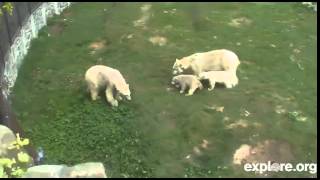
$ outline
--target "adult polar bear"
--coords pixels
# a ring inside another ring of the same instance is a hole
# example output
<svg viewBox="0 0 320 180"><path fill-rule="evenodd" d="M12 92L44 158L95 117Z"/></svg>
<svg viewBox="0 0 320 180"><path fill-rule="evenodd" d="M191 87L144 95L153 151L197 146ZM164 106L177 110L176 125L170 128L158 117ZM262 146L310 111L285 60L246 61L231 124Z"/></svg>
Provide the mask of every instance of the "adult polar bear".
<svg viewBox="0 0 320 180"><path fill-rule="evenodd" d="M125 80L119 71L115 69L106 66L100 65L96 65L91 67L86 71L85 76L85 80L86 82L91 95L92 100L96 100L100 89L104 88L107 101L113 106L118 106L118 100L122 100L122 96L124 96L127 100L131 100L129 85L130 84L127 84Z"/></svg>
<svg viewBox="0 0 320 180"><path fill-rule="evenodd" d="M240 62L238 56L233 52L229 50L225 49L217 49L219 50L214 50L206 52L196 53L186 57L184 57L181 59L176 59L176 60L173 66L173 74L175 75L185 73L188 71L193 74L199 76L200 72L215 71L228 71L234 75L236 75L237 68L240 64Z"/></svg>

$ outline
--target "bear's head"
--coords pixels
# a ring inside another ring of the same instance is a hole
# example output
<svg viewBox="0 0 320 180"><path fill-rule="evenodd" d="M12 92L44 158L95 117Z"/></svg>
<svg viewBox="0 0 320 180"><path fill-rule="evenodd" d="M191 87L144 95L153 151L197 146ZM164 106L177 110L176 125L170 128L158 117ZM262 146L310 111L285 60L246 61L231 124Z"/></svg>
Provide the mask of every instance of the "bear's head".
<svg viewBox="0 0 320 180"><path fill-rule="evenodd" d="M129 84L123 84L125 85L120 85L116 86L117 91L119 92L121 96L125 97L127 100L131 100L131 93L129 88Z"/></svg>
<svg viewBox="0 0 320 180"><path fill-rule="evenodd" d="M173 77L171 81L171 84L177 87L180 86L177 84L180 84L176 81L178 81L176 77Z"/></svg>
<svg viewBox="0 0 320 180"><path fill-rule="evenodd" d="M184 71L185 70L189 68L190 64L190 60L187 58L182 58L181 60L177 59L176 60L173 66L173 75L182 74Z"/></svg>

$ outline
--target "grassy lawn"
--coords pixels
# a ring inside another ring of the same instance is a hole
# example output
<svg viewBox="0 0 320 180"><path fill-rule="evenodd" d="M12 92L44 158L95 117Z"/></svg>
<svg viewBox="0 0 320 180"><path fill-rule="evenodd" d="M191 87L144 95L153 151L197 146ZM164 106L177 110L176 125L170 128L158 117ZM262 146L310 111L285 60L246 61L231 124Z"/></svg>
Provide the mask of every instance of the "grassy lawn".
<svg viewBox="0 0 320 180"><path fill-rule="evenodd" d="M46 163L56 163L72 164L90 161L104 162L108 176L115 177L249 177L258 176L253 173L245 173L242 168L232 166L233 153L242 144L253 144L269 139L281 140L290 144L294 155L294 162L315 162L317 157L316 150L317 135L316 130L317 118L316 101L317 95L316 62L317 54L316 13L296 3L267 3L263 4L251 3L151 3L150 9L144 11L145 3L75 3L60 16L49 19L49 24L40 32L39 37L32 42L32 46L21 68L12 96L13 106L27 134L34 145L43 147L46 154ZM241 63L238 69L239 85L232 89L218 88L211 92L206 90L198 91L191 97L180 95L177 90L170 90L171 70L175 59L195 53L222 48L232 50L239 56ZM111 108L103 97L95 103L91 101L85 87L84 74L89 67L96 64L103 64L120 70L130 85L133 101L121 103L118 109ZM149 37L160 36L166 38L166 44L162 46L151 44ZM89 47L91 43L105 41L104 45L100 50L92 51ZM208 147L200 149L201 153L195 153L194 147L202 143L204 139L209 142ZM249 126L230 128L230 124L238 122L240 119L245 120ZM310 174L293 173L274 176L296 177L310 176ZM142 26L135 26L134 22L144 16L146 20ZM211 106L224 107L223 112L218 112L209 108ZM293 116L293 112L298 112L305 118L301 120ZM275 112L282 108L282 113ZM249 111L249 115L242 114Z"/></svg>

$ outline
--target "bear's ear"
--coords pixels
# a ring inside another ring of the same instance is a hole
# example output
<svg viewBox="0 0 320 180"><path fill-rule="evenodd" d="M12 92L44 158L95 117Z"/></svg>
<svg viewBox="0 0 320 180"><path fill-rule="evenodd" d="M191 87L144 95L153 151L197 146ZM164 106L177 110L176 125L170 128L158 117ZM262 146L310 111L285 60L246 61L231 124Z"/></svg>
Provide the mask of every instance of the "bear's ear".
<svg viewBox="0 0 320 180"><path fill-rule="evenodd" d="M176 58L176 61L174 62L178 62L180 60Z"/></svg>

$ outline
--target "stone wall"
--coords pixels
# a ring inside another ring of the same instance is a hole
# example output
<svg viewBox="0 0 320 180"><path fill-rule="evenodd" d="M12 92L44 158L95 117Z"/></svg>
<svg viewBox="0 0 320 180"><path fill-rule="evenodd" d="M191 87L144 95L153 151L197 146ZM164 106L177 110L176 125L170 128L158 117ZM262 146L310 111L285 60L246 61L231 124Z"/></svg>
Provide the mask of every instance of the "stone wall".
<svg viewBox="0 0 320 180"><path fill-rule="evenodd" d="M55 14L59 14L72 3L68 2L45 2L40 5L26 20L22 26L20 32L15 32L17 35L8 51L9 52L5 52L5 65L3 75L2 83L1 83L3 87L1 89L4 96L7 97L10 93L11 88L13 87L18 74L18 70L23 61L24 57L27 53L32 39L37 37L38 33L41 29L43 27L47 24L47 19L51 17Z"/></svg>

